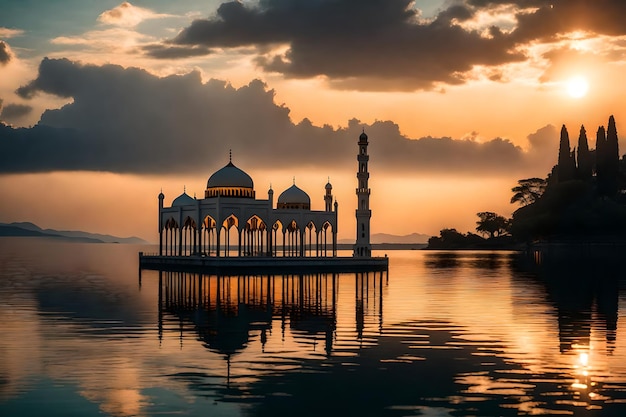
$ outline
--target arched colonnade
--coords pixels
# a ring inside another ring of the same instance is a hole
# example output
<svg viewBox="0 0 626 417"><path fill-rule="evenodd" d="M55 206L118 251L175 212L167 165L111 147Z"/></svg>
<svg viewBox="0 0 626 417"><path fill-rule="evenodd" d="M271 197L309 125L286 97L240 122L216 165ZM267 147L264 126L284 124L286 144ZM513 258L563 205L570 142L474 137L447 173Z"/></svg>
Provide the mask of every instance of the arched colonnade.
<svg viewBox="0 0 626 417"><path fill-rule="evenodd" d="M226 257L233 256L246 257L250 256L291 257L324 257L337 255L336 222L336 213L328 212L307 212L308 217L294 214L275 215L269 222L255 214L243 219L232 213L219 222L208 214L198 223L192 216L180 211L176 213L163 213L160 231L160 256L205 256Z"/></svg>

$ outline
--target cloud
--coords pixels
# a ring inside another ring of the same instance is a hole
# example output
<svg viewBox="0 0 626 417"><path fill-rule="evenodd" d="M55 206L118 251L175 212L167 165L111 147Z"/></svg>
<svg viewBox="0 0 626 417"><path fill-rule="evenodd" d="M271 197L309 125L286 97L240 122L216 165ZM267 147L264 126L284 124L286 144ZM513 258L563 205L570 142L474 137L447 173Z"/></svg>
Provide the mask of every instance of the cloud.
<svg viewBox="0 0 626 417"><path fill-rule="evenodd" d="M527 137L529 145L529 157L537 163L537 165L545 167L551 167L557 163L557 156L556 151L558 150L560 134L560 128L558 129L553 125L549 124L539 129ZM547 174L547 171L546 171L541 174ZM538 174L534 176L543 176Z"/></svg>
<svg viewBox="0 0 626 417"><path fill-rule="evenodd" d="M525 49L538 43L553 42L564 34L579 31L618 37L626 34L621 17L626 14L626 3L621 0L556 0L549 2L542 0L505 1L463 0L450 2L431 19L423 19L411 0L365 0L357 2L345 0L311 0L304 2L293 2L282 0L262 0L257 3L233 1L221 3L213 17L195 20L172 39L149 47L146 53L152 57L168 59L197 55L202 49L256 47L255 62L263 70L294 78L327 77L334 88L365 90L401 90L436 89L441 84L461 84L472 78L471 71L477 67L497 68L507 64L523 62L529 58Z"/></svg>
<svg viewBox="0 0 626 417"><path fill-rule="evenodd" d="M11 103L4 106L2 106L2 102L0 99L0 119L7 121L12 122L16 121L30 114L33 110L32 106L21 104L15 104Z"/></svg>
<svg viewBox="0 0 626 417"><path fill-rule="evenodd" d="M4 27L0 27L0 38L6 38L4 39L20 36L24 33L24 31L19 29L13 29Z"/></svg>
<svg viewBox="0 0 626 417"><path fill-rule="evenodd" d="M448 8L431 21L420 20L419 11L413 9L411 0L371 0L358 2L314 0L296 3L279 0L264 0L257 6L234 1L220 4L215 17L208 19L197 19L170 41L162 45L163 50L175 45L199 45L209 48L237 48L251 46L258 46L256 62L264 71L281 73L288 77L307 78L321 75L333 80L333 85L338 88L408 90L432 88L436 83L458 84L465 81L464 74L477 65L496 65L523 60L524 56L512 50L513 44L497 30L491 30L491 38L486 38L479 31L467 30L452 22L456 19L468 19L473 12L466 7L456 6ZM274 47L289 45L286 53L274 52Z"/></svg>
<svg viewBox="0 0 626 417"><path fill-rule="evenodd" d="M238 164L243 167L273 168L312 167L316 169L341 166L353 160L357 138L364 127L370 137L372 162L378 169L402 173L481 174L509 174L539 167L531 155L502 137L482 142L473 139L431 138L410 139L401 134L399 126L391 121L379 121L367 126L352 118L345 127L315 126L307 118L295 124L289 117L290 109L274 103L274 92L258 79L238 89L215 78L204 83L197 72L160 78L143 70L112 65L83 65L64 59L44 59L40 64L38 77L17 91L22 98L31 98L41 93L71 98L72 102L59 109L44 111L39 124L31 128L15 129L5 125L0 128L0 172L41 172L57 170L93 170L119 172L158 173L210 171L225 162L229 149L233 150Z"/></svg>
<svg viewBox="0 0 626 417"><path fill-rule="evenodd" d="M189 46L182 46L174 45L165 47L160 44L150 44L142 47L142 49L148 56L159 59L169 59L186 58L196 56L202 56L211 54L212 52L209 48L202 46L195 45Z"/></svg>
<svg viewBox="0 0 626 417"><path fill-rule="evenodd" d="M8 64L11 60L13 56L10 48L8 44L0 39L0 66L3 66Z"/></svg>
<svg viewBox="0 0 626 417"><path fill-rule="evenodd" d="M558 0L550 2L540 1L527 2L522 0L517 1L495 2L484 2L488 3L502 3L515 4L519 6L537 7L532 13L519 14L517 18L518 22L517 27L513 34L516 42L524 42L553 39L558 35L578 31L614 36L621 36L626 35L626 27L623 23L622 17L626 12L626 3L621 0Z"/></svg>
<svg viewBox="0 0 626 417"><path fill-rule="evenodd" d="M146 20L151 19L156 19L172 17L171 15L165 14L158 14L149 9L135 6L128 2L124 2L119 5L98 15L98 21L105 24L118 26L133 27Z"/></svg>

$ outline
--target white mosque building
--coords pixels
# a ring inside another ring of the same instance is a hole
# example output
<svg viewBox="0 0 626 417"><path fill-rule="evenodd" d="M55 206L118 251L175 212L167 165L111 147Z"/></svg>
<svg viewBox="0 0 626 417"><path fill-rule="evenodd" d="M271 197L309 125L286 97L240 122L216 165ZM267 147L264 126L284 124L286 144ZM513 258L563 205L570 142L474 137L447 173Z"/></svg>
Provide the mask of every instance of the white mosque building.
<svg viewBox="0 0 626 417"><path fill-rule="evenodd" d="M274 205L274 192L270 186L266 199L257 199L252 178L245 172L233 164L231 155L227 164L209 177L203 200L192 197L185 192L174 199L169 207L164 206L165 195L159 194L159 256L248 257L337 257L338 203L333 201L332 186L329 181L325 186L325 210L311 210L310 196L295 184L283 191ZM364 132L359 137L357 205L357 229L354 257L371 257L371 251L369 226L371 214L369 207L367 136Z"/></svg>

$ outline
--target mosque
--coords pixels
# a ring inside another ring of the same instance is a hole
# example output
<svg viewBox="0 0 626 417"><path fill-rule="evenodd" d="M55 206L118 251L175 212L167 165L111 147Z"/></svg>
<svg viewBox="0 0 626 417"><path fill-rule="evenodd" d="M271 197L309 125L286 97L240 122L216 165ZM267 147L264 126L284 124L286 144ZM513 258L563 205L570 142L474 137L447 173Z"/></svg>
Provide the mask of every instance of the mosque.
<svg viewBox="0 0 626 417"><path fill-rule="evenodd" d="M164 206L165 195L159 193L159 257L255 257L326 258L337 257L338 203L334 200L330 181L325 184L324 210L311 210L311 201L309 195L295 184L295 178L292 185L280 194L275 205L272 187L267 191L267 199L257 199L252 178L233 163L231 153L228 163L209 177L203 199L192 197L185 192L174 199L169 207ZM358 168L357 176L358 184L356 191L358 203L356 211L357 226L353 257L371 258L370 231L371 212L369 208L368 165L369 157L367 153L368 138L364 131L359 137Z"/></svg>

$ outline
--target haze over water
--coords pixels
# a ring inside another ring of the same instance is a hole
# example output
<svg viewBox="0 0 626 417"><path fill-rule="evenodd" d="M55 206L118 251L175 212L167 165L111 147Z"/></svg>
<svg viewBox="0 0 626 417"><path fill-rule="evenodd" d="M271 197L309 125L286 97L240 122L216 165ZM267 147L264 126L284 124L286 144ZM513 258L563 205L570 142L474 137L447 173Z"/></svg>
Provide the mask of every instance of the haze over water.
<svg viewBox="0 0 626 417"><path fill-rule="evenodd" d="M545 415L615 416L626 414L626 335L623 324L626 288L622 270L594 266L559 269L522 261L510 252L458 252L390 251L389 273L287 276L221 277L147 271L138 279L137 252L154 248L127 245L62 243L32 238L0 238L0 415L117 416L184 415L188 416L365 415L490 416Z"/></svg>

